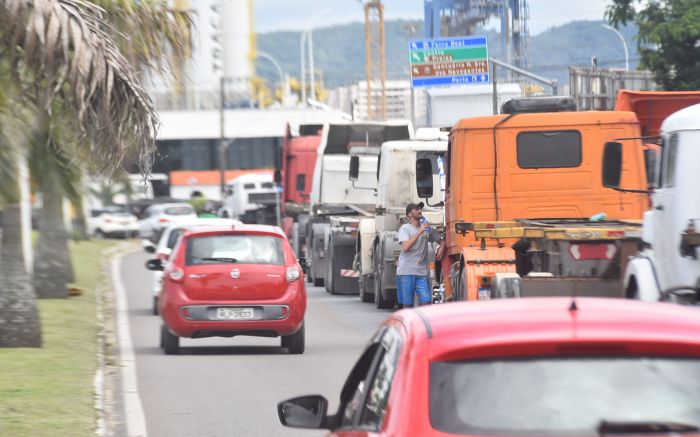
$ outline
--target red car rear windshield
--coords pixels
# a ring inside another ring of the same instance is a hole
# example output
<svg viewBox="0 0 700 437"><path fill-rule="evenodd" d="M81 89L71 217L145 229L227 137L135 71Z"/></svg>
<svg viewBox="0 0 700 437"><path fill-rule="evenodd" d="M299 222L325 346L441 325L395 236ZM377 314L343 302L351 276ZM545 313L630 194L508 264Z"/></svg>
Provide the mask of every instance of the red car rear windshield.
<svg viewBox="0 0 700 437"><path fill-rule="evenodd" d="M219 263L264 264L277 265L284 265L284 259L281 239L273 236L247 235L218 235L214 236L193 237L189 238L186 248L186 265L197 265Z"/></svg>
<svg viewBox="0 0 700 437"><path fill-rule="evenodd" d="M448 433L462 435L524 435L531 436L554 435L596 436L604 434L663 434L689 432L696 434L700 424L700 360L638 357L610 358L588 357L455 362L433 362L430 369L430 417L433 428Z"/></svg>

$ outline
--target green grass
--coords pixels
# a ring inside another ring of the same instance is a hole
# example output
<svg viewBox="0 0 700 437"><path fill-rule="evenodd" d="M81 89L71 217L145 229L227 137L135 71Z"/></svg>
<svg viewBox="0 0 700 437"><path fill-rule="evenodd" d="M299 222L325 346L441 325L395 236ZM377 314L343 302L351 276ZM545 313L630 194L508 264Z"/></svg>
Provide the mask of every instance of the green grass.
<svg viewBox="0 0 700 437"><path fill-rule="evenodd" d="M83 290L83 295L59 300L39 300L39 306L42 322L43 348L0 349L0 436L47 436L90 436L95 434L96 419L94 405L93 377L97 368L97 336L99 328L96 316L96 289L104 274L101 263L103 259L101 252L117 243L106 240L95 240L87 242L70 243L76 278L75 286Z"/></svg>

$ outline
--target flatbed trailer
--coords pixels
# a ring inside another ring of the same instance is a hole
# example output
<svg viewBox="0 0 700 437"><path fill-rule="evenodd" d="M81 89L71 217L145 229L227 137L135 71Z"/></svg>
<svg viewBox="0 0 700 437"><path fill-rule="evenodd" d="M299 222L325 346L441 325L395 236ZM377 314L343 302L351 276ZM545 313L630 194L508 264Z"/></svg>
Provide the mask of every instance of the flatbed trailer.
<svg viewBox="0 0 700 437"><path fill-rule="evenodd" d="M638 251L641 238L641 220L626 220L594 221L583 219L517 219L519 220L457 223L455 229L458 234L473 233L475 239L481 242L481 247L473 250L488 251L486 239L496 240L502 252L509 244L513 257L499 261L510 266L510 272L503 270L478 276L478 299L547 296L574 296L623 297L621 282L629 257ZM480 268L478 260L465 268L476 269Z"/></svg>

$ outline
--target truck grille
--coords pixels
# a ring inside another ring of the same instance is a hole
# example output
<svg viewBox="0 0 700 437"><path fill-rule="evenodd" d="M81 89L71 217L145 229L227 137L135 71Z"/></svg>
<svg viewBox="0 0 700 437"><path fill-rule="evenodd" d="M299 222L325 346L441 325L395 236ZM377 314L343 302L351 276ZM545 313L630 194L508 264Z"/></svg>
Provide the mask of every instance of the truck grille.
<svg viewBox="0 0 700 437"><path fill-rule="evenodd" d="M266 193L248 193L248 199L250 203L269 204L275 204L276 200L276 193L272 192Z"/></svg>

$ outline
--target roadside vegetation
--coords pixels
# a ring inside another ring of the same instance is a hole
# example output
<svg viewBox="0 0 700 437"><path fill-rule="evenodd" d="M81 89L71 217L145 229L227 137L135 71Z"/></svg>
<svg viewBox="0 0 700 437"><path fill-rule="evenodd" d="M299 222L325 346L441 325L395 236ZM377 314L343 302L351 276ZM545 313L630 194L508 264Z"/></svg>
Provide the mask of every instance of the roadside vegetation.
<svg viewBox="0 0 700 437"><path fill-rule="evenodd" d="M71 243L70 247L72 262L75 267L75 287L82 290L82 294L65 299L42 299L38 301L42 324L43 348L0 348L0 361L2 368L0 375L0 436L47 436L86 436L95 434L96 420L93 380L98 365L97 356L97 337L99 326L96 314L98 286L106 279L102 264L104 259L103 252L117 243L113 240L96 240Z"/></svg>

